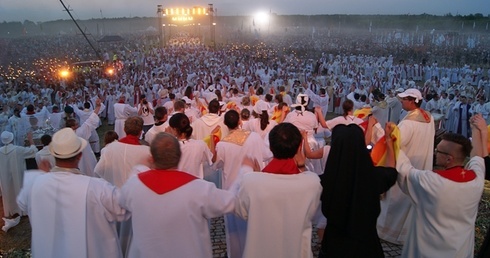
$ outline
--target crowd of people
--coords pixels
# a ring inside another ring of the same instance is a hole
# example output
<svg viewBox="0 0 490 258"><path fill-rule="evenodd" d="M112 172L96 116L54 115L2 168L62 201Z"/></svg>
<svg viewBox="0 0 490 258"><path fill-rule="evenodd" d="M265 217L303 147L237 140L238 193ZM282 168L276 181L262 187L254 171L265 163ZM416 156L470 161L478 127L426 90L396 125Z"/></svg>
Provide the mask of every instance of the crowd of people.
<svg viewBox="0 0 490 258"><path fill-rule="evenodd" d="M165 48L117 43L103 54L105 67L78 67L71 77L60 77L46 67L51 62L37 62L34 75L10 73L1 77L1 100L0 128L1 134L0 162L5 168L0 173L5 226L1 229L6 231L18 224L21 216L28 215L32 226L32 252L35 257L87 256L98 257L212 257L208 220L224 215L228 257L312 257L311 236L314 225L323 243L319 256L383 257L380 239L404 246L402 257L472 257L474 250L474 225L488 165L487 130L490 115L488 69L472 65L454 66L432 62L401 62L394 56L324 52L315 60L305 60L293 54L282 53L261 43L252 47L235 43L215 50L203 45L200 39L181 35L170 40ZM26 172L25 159L35 158L37 170ZM100 132L101 123L114 126L114 130ZM435 148L435 135L446 131ZM103 145L98 133L104 134Z"/></svg>

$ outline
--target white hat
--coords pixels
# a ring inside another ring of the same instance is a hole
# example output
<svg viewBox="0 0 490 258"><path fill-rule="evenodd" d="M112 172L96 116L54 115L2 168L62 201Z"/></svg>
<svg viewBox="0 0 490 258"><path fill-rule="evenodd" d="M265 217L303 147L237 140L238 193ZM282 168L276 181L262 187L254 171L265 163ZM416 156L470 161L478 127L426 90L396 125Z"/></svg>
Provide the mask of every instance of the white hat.
<svg viewBox="0 0 490 258"><path fill-rule="evenodd" d="M191 104L192 103L190 99L186 96L182 97L182 100L187 104Z"/></svg>
<svg viewBox="0 0 490 258"><path fill-rule="evenodd" d="M403 93L405 90L406 89L399 87L401 88L396 89L396 92L399 93Z"/></svg>
<svg viewBox="0 0 490 258"><path fill-rule="evenodd" d="M260 100L256 102L256 103L253 107L253 111L257 114L261 115L263 111L267 111L269 110L269 106L265 101L261 100Z"/></svg>
<svg viewBox="0 0 490 258"><path fill-rule="evenodd" d="M417 103L421 100L423 99L421 92L419 90L415 89L411 88L413 89L408 89L403 92L404 93L400 93L397 95L401 98L410 97L416 98L415 103Z"/></svg>
<svg viewBox="0 0 490 258"><path fill-rule="evenodd" d="M167 89L163 89L158 92L158 93L161 99L162 98L166 98L168 95L168 91Z"/></svg>
<svg viewBox="0 0 490 258"><path fill-rule="evenodd" d="M8 131L3 131L1 134L1 141L4 145L8 144L12 142L14 137L13 133L12 133Z"/></svg>
<svg viewBox="0 0 490 258"><path fill-rule="evenodd" d="M69 128L63 128L55 133L52 138L52 140L49 146L49 150L52 155L56 158L63 159L67 159L75 156L81 152L87 145L87 141L84 139L76 135L73 129Z"/></svg>
<svg viewBox="0 0 490 258"><path fill-rule="evenodd" d="M304 94L298 94L296 98L296 104L292 104L291 107L295 108L300 106L302 113L305 109L305 108L308 104L309 99L308 95Z"/></svg>

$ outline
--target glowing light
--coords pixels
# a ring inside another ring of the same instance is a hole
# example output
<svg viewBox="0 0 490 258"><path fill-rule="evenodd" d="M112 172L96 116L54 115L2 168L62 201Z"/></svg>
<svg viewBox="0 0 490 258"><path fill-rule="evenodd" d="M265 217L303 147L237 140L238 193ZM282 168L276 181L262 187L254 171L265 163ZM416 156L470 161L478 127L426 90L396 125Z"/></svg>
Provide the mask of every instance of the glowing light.
<svg viewBox="0 0 490 258"><path fill-rule="evenodd" d="M59 75L63 78L67 78L70 74L70 72L68 70L64 69L65 70L61 70L59 73Z"/></svg>
<svg viewBox="0 0 490 258"><path fill-rule="evenodd" d="M269 20L269 14L265 12L258 12L254 17L254 19L255 23L262 24L266 24Z"/></svg>
<svg viewBox="0 0 490 258"><path fill-rule="evenodd" d="M114 73L114 69L110 68L108 69L107 70L107 74L112 76Z"/></svg>

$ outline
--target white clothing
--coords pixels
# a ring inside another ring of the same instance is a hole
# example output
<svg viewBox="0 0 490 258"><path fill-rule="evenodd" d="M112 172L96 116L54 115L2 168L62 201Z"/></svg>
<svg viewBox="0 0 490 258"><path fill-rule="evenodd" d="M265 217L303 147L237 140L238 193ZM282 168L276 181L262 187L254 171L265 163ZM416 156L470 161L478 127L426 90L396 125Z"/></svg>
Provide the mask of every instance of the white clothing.
<svg viewBox="0 0 490 258"><path fill-rule="evenodd" d="M476 179L466 182L456 182L446 178L430 170L420 170L413 167L405 154L401 151L397 161L398 183L403 192L409 196L414 210L409 219L411 223L408 229L408 236L403 249L402 257L474 257L475 222L479 203L483 190L485 174L485 166L482 157L473 157L467 164L465 169L472 170L476 173Z"/></svg>
<svg viewBox="0 0 490 258"><path fill-rule="evenodd" d="M364 121L361 119L352 115L351 115L344 116L338 116L332 119L326 121L326 122L328 129L333 130L334 127L340 124L344 125L355 124L359 125L363 123Z"/></svg>
<svg viewBox="0 0 490 258"><path fill-rule="evenodd" d="M385 198L381 200L381 212L378 218L377 227L379 237L389 242L397 244L403 244L406 240L412 209L409 197L404 194L398 185L395 185L386 192ZM434 120L432 116L430 117L431 121L426 123L410 120L408 119L412 113L417 111L410 111L408 114L398 125L400 132L401 149L405 152L413 166L418 169L427 170L432 170L433 166L434 135L435 133Z"/></svg>
<svg viewBox="0 0 490 258"><path fill-rule="evenodd" d="M147 105L138 104L137 110L138 108L138 110L142 109L142 114L138 116L140 116L143 119L144 125L152 125L156 122L155 121L153 114L150 111L150 109L153 110L153 106L151 102L148 102L148 107L145 106Z"/></svg>
<svg viewBox="0 0 490 258"><path fill-rule="evenodd" d="M145 135L145 136L144 140L150 145L156 135L161 132L165 132L165 130L168 126L168 119L167 122L164 123L160 125L155 125L150 128Z"/></svg>
<svg viewBox="0 0 490 258"><path fill-rule="evenodd" d="M132 213L133 238L129 251L129 257L174 257L212 258L212 246L208 223L208 219L218 217L228 212L234 211L235 197L233 193L218 189L213 184L200 179L196 179L164 194L157 194L141 182L137 175L131 177L121 190L120 205ZM147 216L151 213L155 216Z"/></svg>
<svg viewBox="0 0 490 258"><path fill-rule="evenodd" d="M49 146L44 146L43 149L39 150L35 155L36 162L39 168L39 166L42 160L48 160L51 168L55 166L55 159L51 154L49 151Z"/></svg>
<svg viewBox="0 0 490 258"><path fill-rule="evenodd" d="M103 180L64 171L57 171L57 166L49 173L37 170L26 173L24 180L24 186L17 199L20 208L29 215L32 231L32 241L31 245L33 257L78 257L82 258L91 257L122 257L121 249L117 240L115 222L127 219L126 212L118 206L119 193L116 188Z"/></svg>
<svg viewBox="0 0 490 258"><path fill-rule="evenodd" d="M217 126L219 125L221 129L221 134L222 138L228 135L228 130L227 126L223 124L223 118L216 114L212 113L209 113L194 121L191 125L193 129L192 137L193 139L202 140L206 137L210 135L211 131Z"/></svg>
<svg viewBox="0 0 490 258"><path fill-rule="evenodd" d="M319 206L322 189L319 178L315 173L305 172L293 175L286 175L255 172L244 174L239 183L238 198L235 211L239 216L247 220L247 232L245 248L243 257L248 258L265 257L298 258L313 257L311 248L312 220Z"/></svg>
<svg viewBox="0 0 490 258"><path fill-rule="evenodd" d="M124 124L126 119L132 116L137 116L137 108L133 107L128 104L121 103L117 103L115 104L114 105L114 113L116 120L115 119L115 124L114 131L118 134L119 138L120 139L125 138L126 134L124 130Z"/></svg>
<svg viewBox="0 0 490 258"><path fill-rule="evenodd" d="M131 171L133 167L139 164L148 165L148 159L151 155L149 146L143 145L135 145L123 143L118 141L110 144L105 147L99 161L95 167L94 173L119 188L127 181L131 174Z"/></svg>
<svg viewBox="0 0 490 258"><path fill-rule="evenodd" d="M212 157L213 155L204 141L200 140L188 139L190 140L179 140L181 151L181 156L178 167L179 170L193 175L201 179L204 179L203 163L207 164L208 166L212 164Z"/></svg>
<svg viewBox="0 0 490 258"><path fill-rule="evenodd" d="M16 198L21 190L24 176L24 172L26 169L26 158L34 158L37 151L37 148L33 145L26 147L18 146L11 144L7 144L6 146L0 147L0 163L1 167L0 172L0 187L2 195L4 215L6 218L17 213L22 214L16 202Z"/></svg>
<svg viewBox="0 0 490 258"><path fill-rule="evenodd" d="M261 129L260 122L260 118L255 118L242 125L242 129L249 131L254 132L260 135L260 137L265 141L266 137L272 129L274 127L278 124L275 120L269 120L269 123L264 130Z"/></svg>
<svg viewBox="0 0 490 258"><path fill-rule="evenodd" d="M222 180L222 188L228 191L238 176L238 172L242 164L243 159L247 157L257 161L259 165L263 166L263 161L267 159L270 155L268 155L270 151L266 146L261 137L257 133L251 132L246 139L242 146L234 143L223 141L223 138L216 146L216 159L215 166L219 168L223 167Z"/></svg>
<svg viewBox="0 0 490 258"><path fill-rule="evenodd" d="M81 159L78 165L81 172L85 175L90 176L94 176L94 169L96 165L97 161L96 157L92 150L91 146L87 145L83 150ZM100 119L96 113L92 112L88 119L75 130L77 136L89 141L93 131L99 126Z"/></svg>

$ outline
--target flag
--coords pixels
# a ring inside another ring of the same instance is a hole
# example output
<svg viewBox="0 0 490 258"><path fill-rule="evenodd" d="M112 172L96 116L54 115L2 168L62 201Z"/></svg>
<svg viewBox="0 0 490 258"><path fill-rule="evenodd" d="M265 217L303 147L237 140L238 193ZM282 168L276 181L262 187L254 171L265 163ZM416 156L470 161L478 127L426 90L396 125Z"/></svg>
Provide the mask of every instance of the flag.
<svg viewBox="0 0 490 258"><path fill-rule="evenodd" d="M371 157L375 166L384 166L386 161L386 139L384 135L374 146L371 153ZM399 152L401 143L400 138L400 132L399 128L395 125L392 126L394 126L392 134L390 136L393 142L393 147L395 154L395 160L397 159Z"/></svg>

